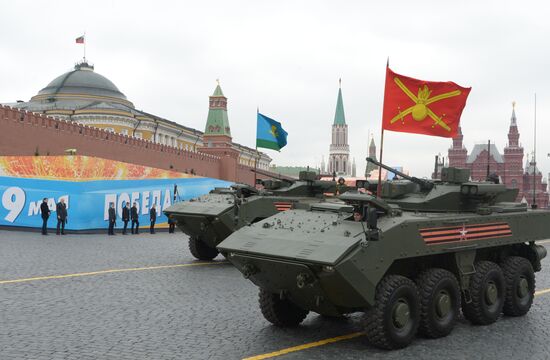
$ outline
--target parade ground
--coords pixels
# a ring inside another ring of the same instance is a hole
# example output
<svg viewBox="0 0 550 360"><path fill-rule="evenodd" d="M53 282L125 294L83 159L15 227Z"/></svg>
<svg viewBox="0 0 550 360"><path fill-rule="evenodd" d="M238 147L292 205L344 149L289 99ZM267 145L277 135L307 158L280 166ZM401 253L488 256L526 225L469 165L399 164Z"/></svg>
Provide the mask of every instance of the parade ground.
<svg viewBox="0 0 550 360"><path fill-rule="evenodd" d="M0 231L0 359L317 359L547 359L550 355L550 260L543 260L543 270L537 274L537 291L534 304L528 315L518 318L504 317L491 326L472 326L462 318L451 335L443 339L431 340L418 338L407 348L393 352L382 351L369 345L362 331L360 313L341 319L329 319L311 313L301 327L290 329L275 328L262 317L257 304L257 288L221 257L212 262L196 261L188 252L186 235L161 233L109 237L105 234L57 236L53 234L46 237L30 232Z"/></svg>

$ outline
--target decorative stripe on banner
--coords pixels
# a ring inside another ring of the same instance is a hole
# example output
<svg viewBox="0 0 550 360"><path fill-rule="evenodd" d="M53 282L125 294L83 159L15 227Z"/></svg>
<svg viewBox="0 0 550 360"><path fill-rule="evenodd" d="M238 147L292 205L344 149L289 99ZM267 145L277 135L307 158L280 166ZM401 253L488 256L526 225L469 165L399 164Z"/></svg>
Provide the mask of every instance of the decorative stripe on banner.
<svg viewBox="0 0 550 360"><path fill-rule="evenodd" d="M419 230L422 237L426 244L432 245L453 242L479 240L508 237L512 236L512 232L508 223L502 222L496 222L498 223L475 224L444 227L425 228Z"/></svg>

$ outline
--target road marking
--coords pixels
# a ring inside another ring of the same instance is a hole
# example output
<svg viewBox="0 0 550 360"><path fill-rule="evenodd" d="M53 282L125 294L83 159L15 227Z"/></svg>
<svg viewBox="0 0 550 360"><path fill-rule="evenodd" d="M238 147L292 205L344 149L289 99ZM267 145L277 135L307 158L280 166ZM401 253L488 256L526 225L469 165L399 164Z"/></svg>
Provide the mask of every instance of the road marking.
<svg viewBox="0 0 550 360"><path fill-rule="evenodd" d="M358 337L364 335L363 331L349 334L326 339L314 342L296 346L265 354L249 357L242 360L259 360L271 358L283 355L290 353L299 351L332 343L350 339Z"/></svg>
<svg viewBox="0 0 550 360"><path fill-rule="evenodd" d="M0 284L10 284L44 280L59 279L78 277L89 276L113 273L128 272L150 270L168 269L172 268L189 267L197 266L212 265L227 264L227 261L220 261L216 262L200 262L184 264L164 265L145 267L114 269L96 271L79 273L58 275L33 277L9 280L0 280Z"/></svg>
<svg viewBox="0 0 550 360"><path fill-rule="evenodd" d="M543 295L549 293L550 293L550 287L549 289L539 290L541 291L536 291L534 295L537 296Z"/></svg>
<svg viewBox="0 0 550 360"><path fill-rule="evenodd" d="M268 359L276 357L290 353L300 351L333 343L354 338L365 335L365 332L357 332L321 340L292 347L287 348L269 353L254 356L245 358L241 360L259 360ZM550 288L535 292L534 296L538 296L550 293Z"/></svg>

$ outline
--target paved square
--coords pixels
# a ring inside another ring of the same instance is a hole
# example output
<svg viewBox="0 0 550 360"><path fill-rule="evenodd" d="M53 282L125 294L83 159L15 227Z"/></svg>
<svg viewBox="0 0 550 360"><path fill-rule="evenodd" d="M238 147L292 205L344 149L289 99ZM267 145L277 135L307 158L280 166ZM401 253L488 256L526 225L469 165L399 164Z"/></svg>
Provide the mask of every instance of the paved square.
<svg viewBox="0 0 550 360"><path fill-rule="evenodd" d="M262 318L257 305L257 288L221 258L211 264L195 261L187 251L187 238L181 233L141 234L137 236L75 235L43 237L36 233L0 231L0 359L242 359L320 341L361 331L360 315L355 315L339 320L329 320L311 313L302 326L295 329L277 329ZM495 324L485 327L472 326L463 319L448 338L433 340L417 339L407 349L391 352L380 351L368 345L362 336L310 348L302 347L277 359L352 359L378 358L389 359L511 359L515 358L544 359L549 358L550 340L550 291L536 297L534 306L527 316L519 318L502 318ZM537 290L550 289L550 263L545 258L542 272L537 273Z"/></svg>

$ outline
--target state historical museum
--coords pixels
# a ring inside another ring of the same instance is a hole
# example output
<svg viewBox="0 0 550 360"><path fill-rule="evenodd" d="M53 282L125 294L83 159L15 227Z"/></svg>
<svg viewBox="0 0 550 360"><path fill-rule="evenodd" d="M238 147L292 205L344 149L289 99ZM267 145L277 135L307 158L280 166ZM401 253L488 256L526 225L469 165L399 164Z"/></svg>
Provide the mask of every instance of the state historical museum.
<svg viewBox="0 0 550 360"><path fill-rule="evenodd" d="M536 203L539 208L547 208L549 203L546 181L532 159L527 159L524 167L523 163L524 155L524 149L519 142L520 135L518 129L515 108L513 108L508 135L508 143L504 150L504 154L501 154L495 144L476 144L469 154L463 143L463 136L460 127L458 135L453 138L453 145L448 151L449 166L453 167L470 169L472 180L485 180L487 176L487 168L489 164L489 173L496 173L507 187L519 189L517 201L527 202L530 206L533 201L533 193L536 199Z"/></svg>

